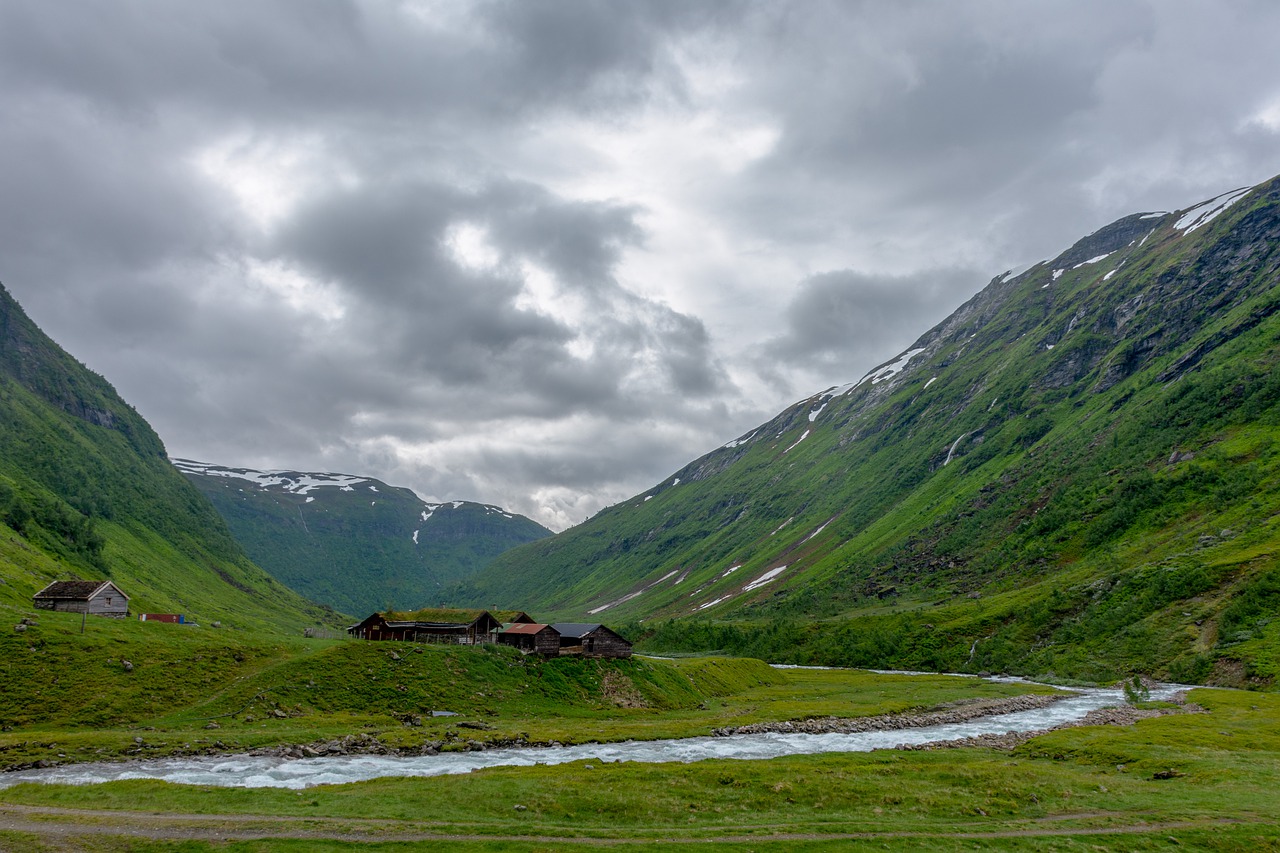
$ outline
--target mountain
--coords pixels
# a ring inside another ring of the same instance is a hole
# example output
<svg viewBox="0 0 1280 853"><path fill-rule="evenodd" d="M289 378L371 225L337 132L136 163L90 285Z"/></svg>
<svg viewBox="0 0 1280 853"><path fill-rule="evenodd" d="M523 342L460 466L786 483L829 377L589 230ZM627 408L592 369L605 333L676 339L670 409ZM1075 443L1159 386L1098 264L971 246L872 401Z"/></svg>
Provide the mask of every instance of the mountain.
<svg viewBox="0 0 1280 853"><path fill-rule="evenodd" d="M4 287L0 285L0 604L30 610L32 594L57 578L110 579L129 596L132 612L179 612L200 623L220 622L229 628L246 627L289 631L333 621L334 613L311 603L272 579L245 556L212 506L169 465L161 439L109 383L67 354L32 322Z"/></svg>
<svg viewBox="0 0 1280 853"><path fill-rule="evenodd" d="M280 581L312 599L359 616L377 610L418 608L438 597L442 587L471 577L505 550L551 535L549 530L530 520L497 507L464 501L428 504L409 489L390 486L376 479L342 474L252 470L174 459L174 465L211 501L250 556Z"/></svg>
<svg viewBox="0 0 1280 853"><path fill-rule="evenodd" d="M512 550L452 595L459 603L500 600L567 617L644 619L650 648L713 648L799 662L972 671L1012 671L1098 679L1134 671L1222 684L1264 682L1280 674L1280 420L1280 184L1280 178L1175 212L1133 214L1090 234L1054 259L1019 274L1004 273L901 354L849 385L826 389L687 466L652 489L550 539Z"/></svg>

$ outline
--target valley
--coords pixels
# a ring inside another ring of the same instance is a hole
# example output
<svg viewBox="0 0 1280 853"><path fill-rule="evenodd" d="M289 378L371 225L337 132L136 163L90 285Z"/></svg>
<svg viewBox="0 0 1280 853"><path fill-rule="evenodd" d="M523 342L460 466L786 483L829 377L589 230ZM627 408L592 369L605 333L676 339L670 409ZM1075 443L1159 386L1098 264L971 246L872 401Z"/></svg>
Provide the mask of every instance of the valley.
<svg viewBox="0 0 1280 853"><path fill-rule="evenodd" d="M0 786L0 850L340 850L380 842L425 850L447 839L460 850L734 845L750 849L910 848L1143 849L1177 843L1222 850L1280 845L1280 828L1270 807L1280 755L1278 698L1280 490L1280 330L1273 311L1280 258L1280 186L1275 181L1183 212L1127 216L1028 272L1003 275L904 353L855 383L811 396L626 502L556 536L491 504L433 503L369 477L169 461L159 437L107 382L67 355L0 290L0 615L0 765L13 772L88 763L263 755L283 774L291 761L446 755L574 746L570 761L414 779L377 778L277 792L127 778L88 786L30 783ZM1125 679L1133 706L1075 728L968 740L966 746L675 762L610 762L611 744L707 737L835 736L838 730L992 713L1054 693L1052 685L1113 685ZM362 613L403 596L411 601L521 605L547 618L607 620L642 653L627 659L527 656L510 646L351 640L344 632ZM128 595L128 617L115 619L34 608L36 591L75 578ZM1190 684L1177 703L1143 696L1142 678ZM869 669L1019 675L1041 682L883 673Z"/></svg>

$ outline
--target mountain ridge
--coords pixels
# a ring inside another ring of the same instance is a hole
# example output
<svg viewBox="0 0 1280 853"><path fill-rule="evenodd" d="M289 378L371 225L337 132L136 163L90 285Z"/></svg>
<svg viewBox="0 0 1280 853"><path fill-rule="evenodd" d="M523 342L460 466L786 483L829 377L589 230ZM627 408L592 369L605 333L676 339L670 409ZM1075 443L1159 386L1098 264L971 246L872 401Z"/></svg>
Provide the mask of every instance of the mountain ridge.
<svg viewBox="0 0 1280 853"><path fill-rule="evenodd" d="M1077 575L1094 580L1141 574L1153 554L1179 558L1187 529L1218 538L1221 554L1243 555L1245 532L1218 536L1247 516L1247 536L1272 541L1274 454L1277 271L1280 266L1280 193L1274 180L1170 213L1136 213L1100 228L1055 257L1016 275L1005 272L903 352L850 385L833 387L797 402L764 424L681 468L658 485L549 540L514 550L454 594L458 601L507 594L556 613L603 612L617 618L743 620L805 618L862 620L884 610L950 606L963 596L1018 598L1020 588ZM856 657L857 662L957 666L956 655L993 632L989 619L958 619L955 636L942 640L913 632L896 653ZM1271 565L1206 565L1193 542L1187 577L1201 571L1223 600L1209 609L1213 623L1236 598L1228 589L1270 577ZM1236 649L1207 636L1180 645L1157 628L1168 647L1150 653L1142 665L1170 667L1179 658L1199 673ZM1100 605L1081 599L1037 634L1039 641ZM1035 654L1006 650L1000 665L1031 666ZM1083 669L1117 669L1099 649ZM853 659L845 650L827 648L817 657ZM1173 600L1160 604L1160 618L1173 617Z"/></svg>
<svg viewBox="0 0 1280 853"><path fill-rule="evenodd" d="M175 459L172 464L214 504L249 555L277 579L309 597L352 614L420 607L437 597L442 587L469 578L508 548L550 535L550 531L529 519L494 505L465 501L426 502L410 489L392 486L373 477L282 469L269 471Z"/></svg>
<svg viewBox="0 0 1280 853"><path fill-rule="evenodd" d="M244 555L213 508L169 465L159 436L107 381L73 358L36 326L4 287L0 288L0 503L0 603L23 610L31 609L31 595L52 580L73 577L114 581L130 598L133 612L182 612L197 620L279 632L332 623L334 612L310 603L271 579Z"/></svg>

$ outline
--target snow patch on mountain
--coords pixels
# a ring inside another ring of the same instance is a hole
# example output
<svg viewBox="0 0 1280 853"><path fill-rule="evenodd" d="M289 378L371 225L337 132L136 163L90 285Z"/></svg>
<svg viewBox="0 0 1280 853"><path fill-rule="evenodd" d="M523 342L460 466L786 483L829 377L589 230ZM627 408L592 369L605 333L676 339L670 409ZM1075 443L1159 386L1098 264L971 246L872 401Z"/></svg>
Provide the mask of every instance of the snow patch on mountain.
<svg viewBox="0 0 1280 853"><path fill-rule="evenodd" d="M345 491L352 491L355 484L366 483L369 479L342 474L306 473L284 470L261 471L247 468L235 468L183 459L172 459L172 463L180 472L207 476L231 478L244 480L263 490L275 488L294 494L305 495L312 490L333 487Z"/></svg>
<svg viewBox="0 0 1280 853"><path fill-rule="evenodd" d="M783 451L784 454L788 452L793 449L810 435L810 430L806 429L802 435L792 444Z"/></svg>
<svg viewBox="0 0 1280 853"><path fill-rule="evenodd" d="M948 451L946 458L943 463L944 468L953 459L955 452L959 445L968 434L967 432L960 435L951 445Z"/></svg>
<svg viewBox="0 0 1280 853"><path fill-rule="evenodd" d="M656 586L668 580L677 574L678 570L673 570L662 577L650 583L641 589L632 592L599 607L588 611L588 615L594 615L616 606L620 605L637 597Z"/></svg>
<svg viewBox="0 0 1280 853"><path fill-rule="evenodd" d="M1073 266L1071 269L1077 269L1081 267L1099 262L1110 256L1113 252L1109 252L1089 259Z"/></svg>
<svg viewBox="0 0 1280 853"><path fill-rule="evenodd" d="M924 348L916 348L907 351L897 359L868 373L855 385L860 385L869 380L874 385L891 378L901 372L914 357L924 352Z"/></svg>
<svg viewBox="0 0 1280 853"><path fill-rule="evenodd" d="M788 567L784 565L770 570L742 588L742 592L747 592L752 591L769 583L776 579Z"/></svg>
<svg viewBox="0 0 1280 853"><path fill-rule="evenodd" d="M1253 187L1244 187L1222 194L1189 209L1180 217L1173 227L1185 233L1190 233L1212 221L1232 205L1250 192Z"/></svg>
<svg viewBox="0 0 1280 853"><path fill-rule="evenodd" d="M831 520L828 520L809 535L804 541L806 542L811 540L817 536L825 530L827 526L831 523Z"/></svg>

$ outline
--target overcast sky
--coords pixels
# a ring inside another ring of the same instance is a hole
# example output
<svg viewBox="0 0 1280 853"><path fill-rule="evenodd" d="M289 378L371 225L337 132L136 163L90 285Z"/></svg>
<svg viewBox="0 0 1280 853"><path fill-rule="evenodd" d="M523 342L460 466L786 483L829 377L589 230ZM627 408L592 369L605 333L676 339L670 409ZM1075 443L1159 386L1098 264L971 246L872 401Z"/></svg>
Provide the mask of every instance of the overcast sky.
<svg viewBox="0 0 1280 853"><path fill-rule="evenodd" d="M1280 174L1280 2L1220 0L761 2L479 2L0 0L0 279L48 334L109 381L156 427L172 456L225 464L371 475L431 498L496 502L559 530L640 491L800 399L889 360L999 273L1053 255L1083 235L1129 212L1173 209Z"/></svg>

